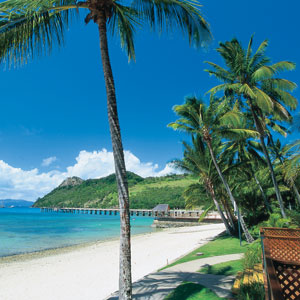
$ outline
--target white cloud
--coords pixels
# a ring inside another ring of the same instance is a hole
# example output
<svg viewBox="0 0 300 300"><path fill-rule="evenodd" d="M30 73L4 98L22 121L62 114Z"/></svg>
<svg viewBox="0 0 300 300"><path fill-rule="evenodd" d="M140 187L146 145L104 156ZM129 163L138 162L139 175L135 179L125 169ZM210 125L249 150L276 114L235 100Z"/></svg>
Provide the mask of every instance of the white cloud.
<svg viewBox="0 0 300 300"><path fill-rule="evenodd" d="M43 159L42 163L41 165L45 167L47 167L57 160L58 159L54 156L51 157Z"/></svg>
<svg viewBox="0 0 300 300"><path fill-rule="evenodd" d="M15 199L35 200L49 192L56 187L66 178L72 176L77 176L83 179L104 177L110 174L114 173L114 164L113 153L103 149L99 151L88 152L83 149L76 158L76 162L74 165L67 167L65 171L52 170L52 171L40 173L37 168L28 171L13 167L0 160L0 199L10 198ZM131 171L143 177L154 176L162 176L173 173L181 173L170 164L166 164L164 168L160 171L158 165L151 162L141 162L139 158L129 151L124 151L126 167L128 171ZM49 165L56 160L56 157L50 157L42 161Z"/></svg>

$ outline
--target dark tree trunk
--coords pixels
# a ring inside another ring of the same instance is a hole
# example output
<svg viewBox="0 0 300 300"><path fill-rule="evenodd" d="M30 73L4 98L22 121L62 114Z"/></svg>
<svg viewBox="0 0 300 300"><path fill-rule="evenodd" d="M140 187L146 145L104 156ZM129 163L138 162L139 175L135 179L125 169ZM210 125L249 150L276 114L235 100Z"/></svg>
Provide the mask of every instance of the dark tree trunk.
<svg viewBox="0 0 300 300"><path fill-rule="evenodd" d="M264 139L265 133L263 128L261 125L257 115L256 114L252 105L250 101L250 106L252 115L255 123L256 128L260 135L260 142L265 156L267 161L268 168L269 168L272 180L275 190L277 200L278 200L282 216L286 219L286 214L285 214L283 202L280 191L278 185L273 168L268 151L265 145Z"/></svg>
<svg viewBox="0 0 300 300"><path fill-rule="evenodd" d="M233 214L229 204L228 205L228 201L226 199L222 199L221 202L223 205L224 209L226 213L227 218L230 222L232 229L233 227L236 232L235 223L235 218L234 214Z"/></svg>
<svg viewBox="0 0 300 300"><path fill-rule="evenodd" d="M220 169L217 162L212 148L211 141L209 138L204 138L204 139L207 144L214 164L224 186L229 196L230 200L232 203L233 207L237 207L237 205L234 197L225 178ZM249 232L241 214L240 216L240 220L242 229L245 235L246 239L248 243L252 243L254 240L250 233Z"/></svg>
<svg viewBox="0 0 300 300"><path fill-rule="evenodd" d="M109 124L113 150L115 169L118 192L120 215L120 254L119 277L119 299L124 300L132 299L131 259L130 227L129 199L128 186L125 163L122 143L118 116L114 81L109 56L107 39L106 22L105 11L99 12L97 22L99 31L101 55L106 89L107 97L107 104Z"/></svg>
<svg viewBox="0 0 300 300"><path fill-rule="evenodd" d="M212 183L210 179L208 178L206 181L206 186L208 191L211 196L216 207L218 211L225 226L226 230L226 232L230 235L232 235L234 231L229 224L223 213L223 212L217 200L216 199L214 188Z"/></svg>
<svg viewBox="0 0 300 300"><path fill-rule="evenodd" d="M226 199L221 200L221 202L224 208L224 210L226 214L228 220L231 226L236 233L236 231L234 219L234 215L233 215L231 210L226 200Z"/></svg>

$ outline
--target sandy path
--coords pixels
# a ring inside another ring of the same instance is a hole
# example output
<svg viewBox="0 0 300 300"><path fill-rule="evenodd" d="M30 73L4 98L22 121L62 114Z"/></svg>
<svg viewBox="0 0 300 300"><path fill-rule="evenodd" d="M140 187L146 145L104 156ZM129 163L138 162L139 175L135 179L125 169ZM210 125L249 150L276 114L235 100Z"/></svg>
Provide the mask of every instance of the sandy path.
<svg viewBox="0 0 300 300"><path fill-rule="evenodd" d="M0 264L0 300L99 300L103 299L118 288L118 262L119 244L117 240L104 242L76 249L70 252L60 253L54 255L26 260ZM208 238L215 236L224 230L223 224L214 224L201 226L169 229L159 232L136 236L132 236L132 266L133 282L163 266L206 242Z"/></svg>

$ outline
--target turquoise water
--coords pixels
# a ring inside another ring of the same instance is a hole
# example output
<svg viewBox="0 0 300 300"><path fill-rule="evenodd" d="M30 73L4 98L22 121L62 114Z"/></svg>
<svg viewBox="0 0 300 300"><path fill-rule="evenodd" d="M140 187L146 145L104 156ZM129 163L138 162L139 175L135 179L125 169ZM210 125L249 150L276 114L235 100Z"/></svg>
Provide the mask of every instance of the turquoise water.
<svg viewBox="0 0 300 300"><path fill-rule="evenodd" d="M39 251L47 249L62 247L112 238L119 236L119 226L120 228L119 216L106 216L85 214L51 213L43 213L37 208L0 208L0 256L6 256L24 253ZM151 225L154 219L150 217L135 217L131 218L131 224L132 234L151 232L155 230Z"/></svg>

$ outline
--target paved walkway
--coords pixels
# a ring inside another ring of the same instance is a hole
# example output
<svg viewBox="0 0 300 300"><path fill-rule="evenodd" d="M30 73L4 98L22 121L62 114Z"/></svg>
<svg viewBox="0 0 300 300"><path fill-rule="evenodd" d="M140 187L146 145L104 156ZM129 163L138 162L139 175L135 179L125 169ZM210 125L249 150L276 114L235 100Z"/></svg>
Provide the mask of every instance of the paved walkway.
<svg viewBox="0 0 300 300"><path fill-rule="evenodd" d="M201 268L208 265L212 265L233 260L237 260L243 257L243 254L231 254L229 255L218 256L200 259L176 265L165 270L147 275L137 282L133 283L133 299L146 300L162 300L173 290L184 281L188 281L204 285L212 290L220 297L231 297L231 289L235 276L228 276L207 274L203 274L196 272ZM119 298L117 292L105 300L115 300Z"/></svg>

